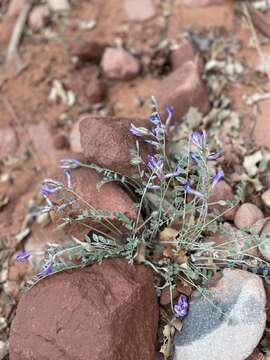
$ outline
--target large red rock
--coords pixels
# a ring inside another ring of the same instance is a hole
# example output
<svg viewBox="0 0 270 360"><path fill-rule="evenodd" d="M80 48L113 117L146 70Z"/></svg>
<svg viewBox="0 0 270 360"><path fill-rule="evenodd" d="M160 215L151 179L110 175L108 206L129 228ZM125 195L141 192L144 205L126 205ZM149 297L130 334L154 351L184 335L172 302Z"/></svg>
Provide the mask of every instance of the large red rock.
<svg viewBox="0 0 270 360"><path fill-rule="evenodd" d="M127 231L116 218L113 213L114 211L122 213L132 220L136 221L137 217L137 211L133 201L127 193L115 182L110 182L103 185L98 191L97 186L102 179L100 175L94 170L85 168L72 169L72 190L80 197L75 197L66 192L62 192L49 196L55 204L62 205L67 201L67 199L72 197L77 199L77 201L63 210L59 211L52 211L51 215L53 222L57 225L63 224L63 218L71 217L76 218L85 211L93 209L100 210L104 212L108 211L112 214L108 217L108 221L103 220L101 224L90 217L80 221L75 221L64 227L66 232L82 240L91 230L96 229L112 236L117 240ZM56 180L64 182L66 181L62 172L58 170L53 177ZM65 201L62 200L63 195L65 195ZM79 160L83 162L87 162L83 159Z"/></svg>
<svg viewBox="0 0 270 360"><path fill-rule="evenodd" d="M158 308L151 271L142 266L129 265L125 259L110 259L104 261L101 265L97 264L80 270L64 272L48 278L42 281L21 297L17 310L16 316L12 324L10 340L10 360L84 360L88 359L95 360L154 360L155 344L158 321Z"/></svg>
<svg viewBox="0 0 270 360"><path fill-rule="evenodd" d="M119 172L125 175L131 176L137 173L137 168L130 165L131 156L130 154L130 150L135 148L135 144L136 138L129 132L130 124L132 123L136 126L149 126L149 121L144 120L110 117L103 118L93 117L86 117L80 121L81 145L83 149L83 153L87 160L100 166L106 168ZM151 153L151 148L142 141L141 140L140 145L141 154L143 159L146 159L147 155Z"/></svg>
<svg viewBox="0 0 270 360"><path fill-rule="evenodd" d="M157 90L156 95L158 101L159 109L163 119L166 117L165 108L169 105L174 107L175 113L174 111L173 122L178 120L187 113L190 107L194 107L203 113L207 113L209 110L209 103L207 89L201 78L199 64L193 61L188 61L182 66L178 68L162 80Z"/></svg>
<svg viewBox="0 0 270 360"><path fill-rule="evenodd" d="M230 207L229 205L225 205L217 204L218 202L223 201L229 202L234 200L234 196L233 191L230 185L224 181L222 179L220 182L216 184L209 197L208 202L208 203L210 203L214 204L209 206L209 211L211 211L216 210L219 214L223 214L223 217L227 220L233 220L237 209L236 207Z"/></svg>

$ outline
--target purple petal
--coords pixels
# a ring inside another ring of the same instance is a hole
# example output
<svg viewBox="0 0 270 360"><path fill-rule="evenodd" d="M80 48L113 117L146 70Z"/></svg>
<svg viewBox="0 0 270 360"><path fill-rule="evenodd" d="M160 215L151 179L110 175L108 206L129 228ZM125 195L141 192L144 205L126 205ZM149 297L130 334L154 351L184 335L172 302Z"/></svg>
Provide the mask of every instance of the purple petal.
<svg viewBox="0 0 270 360"><path fill-rule="evenodd" d="M219 170L215 176L213 177L212 182L212 187L213 187L223 178L225 174L224 174L223 170Z"/></svg>
<svg viewBox="0 0 270 360"><path fill-rule="evenodd" d="M166 174L165 177L165 178L169 178L177 176L179 176L183 170L180 166L177 166L176 170L174 171L176 172Z"/></svg>
<svg viewBox="0 0 270 360"><path fill-rule="evenodd" d="M166 111L168 115L166 121L166 127L168 127L170 123L173 116L174 111L174 107L172 106L167 106L166 109Z"/></svg>
<svg viewBox="0 0 270 360"><path fill-rule="evenodd" d="M194 152L190 152L190 156L193 161L198 162L202 159L198 156L200 155L195 154Z"/></svg>
<svg viewBox="0 0 270 360"><path fill-rule="evenodd" d="M194 195L198 197L201 197L202 199L203 195L203 194L197 191L191 187L188 181L186 181L183 185L185 191L190 194Z"/></svg>
<svg viewBox="0 0 270 360"><path fill-rule="evenodd" d="M37 275L39 277L43 277L48 275L53 272L53 265L54 264L50 263L45 266L43 268Z"/></svg>
<svg viewBox="0 0 270 360"><path fill-rule="evenodd" d="M223 151L218 151L220 152L213 153L208 155L207 160L213 161L217 160L221 157L223 156Z"/></svg>
<svg viewBox="0 0 270 360"><path fill-rule="evenodd" d="M16 261L21 262L22 262L28 259L31 255L31 253L26 251L23 251L19 252L16 256Z"/></svg>
<svg viewBox="0 0 270 360"><path fill-rule="evenodd" d="M149 118L149 121L154 124L157 125L161 123L161 120L159 115L156 111L155 113L152 113Z"/></svg>
<svg viewBox="0 0 270 360"><path fill-rule="evenodd" d="M176 317L183 317L187 316L189 307L188 300L187 296L186 296L183 294L182 293L179 297L177 304L177 305L174 306L174 310L176 314Z"/></svg>
<svg viewBox="0 0 270 360"><path fill-rule="evenodd" d="M72 184L71 171L69 169L65 169L64 172L64 174L67 179L67 186L70 190L72 188Z"/></svg>
<svg viewBox="0 0 270 360"><path fill-rule="evenodd" d="M65 169L71 169L78 168L80 166L80 162L74 159L64 159L60 160L60 166L58 167Z"/></svg>
<svg viewBox="0 0 270 360"><path fill-rule="evenodd" d="M204 147L203 146L203 135L202 133L198 131L194 131L191 136L192 143L196 146L200 148Z"/></svg>
<svg viewBox="0 0 270 360"><path fill-rule="evenodd" d="M130 130L129 128L130 133L131 133L136 136L141 137L139 136L144 136L149 135L149 133L148 129L147 129L143 127L136 127L132 122L130 125Z"/></svg>

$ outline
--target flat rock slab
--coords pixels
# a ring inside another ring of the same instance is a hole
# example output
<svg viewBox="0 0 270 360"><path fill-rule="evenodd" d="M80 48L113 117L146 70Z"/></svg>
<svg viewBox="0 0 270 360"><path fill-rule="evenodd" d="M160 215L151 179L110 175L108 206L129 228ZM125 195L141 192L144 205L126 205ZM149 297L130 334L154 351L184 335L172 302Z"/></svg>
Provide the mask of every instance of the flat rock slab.
<svg viewBox="0 0 270 360"><path fill-rule="evenodd" d="M152 272L143 266L133 266L123 259L110 259L104 261L101 265L97 264L80 270L64 272L48 278L40 282L21 298L12 327L10 341L10 360L118 360L122 359L131 360L154 360L156 335L158 323L158 309Z"/></svg>
<svg viewBox="0 0 270 360"><path fill-rule="evenodd" d="M266 321L265 304L266 300L264 287L261 278L256 275L240 270L224 269L222 278L212 281L203 297L199 292L195 292L190 301L190 311L188 317L184 320L182 330L176 338L176 345L175 349L174 360L243 360L247 359L252 353L263 335Z"/></svg>

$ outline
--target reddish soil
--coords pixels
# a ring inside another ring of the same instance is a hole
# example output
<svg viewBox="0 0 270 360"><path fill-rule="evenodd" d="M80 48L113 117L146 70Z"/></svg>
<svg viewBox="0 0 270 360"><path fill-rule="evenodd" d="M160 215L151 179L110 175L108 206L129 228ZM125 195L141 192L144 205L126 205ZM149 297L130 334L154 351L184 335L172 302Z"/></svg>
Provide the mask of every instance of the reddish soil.
<svg viewBox="0 0 270 360"><path fill-rule="evenodd" d="M46 169L40 160L40 155L35 146L31 145L30 137L31 125L41 123L47 124L55 148L58 136L64 134L68 135L72 126L78 119L81 114L99 112L88 102L86 90L93 73L98 70L96 65L86 63L76 66L73 61L71 49L75 41L96 40L111 45L121 43L138 55L144 65L141 74L135 80L124 82L119 81L106 83L108 91L107 99L99 113L127 117L146 117L149 113L149 96L154 95L162 77L149 73L147 67L154 50L162 40L169 39L180 43L182 30L221 27L228 32L235 32L246 46L236 56L240 58L244 58L253 69L258 64L259 58L256 49L247 47L251 32L235 14L235 1L224 1L224 4L201 8L188 8L182 4L182 0L154 0L157 15L144 23L130 22L123 8L123 1L115 0L104 1L98 0L89 1L82 0L73 4L70 12L67 16L55 18L49 27L48 37L43 33L32 34L27 31L20 46L20 56L26 67L17 77L12 70L5 71L2 65L0 93L0 127L11 125L15 130L20 144L15 155L23 159L8 163L3 161L0 165L0 195L6 195L9 199L9 203L0 209L0 241L6 239L9 244L15 244L15 236L21 229L30 202L38 192L40 184L46 173ZM253 81L244 85L235 83L228 92L236 108L243 116L244 131L249 136L254 134L258 145L269 146L270 126L269 118L270 100L261 101L257 107L249 107L242 101L242 95L256 92L261 88L270 91L270 85L265 81L260 83ZM66 88L72 90L76 98L75 104L69 107L59 102L52 102L48 99L54 79L60 80ZM30 240L38 239L55 240L55 228L51 225L46 227L34 226ZM78 20L88 21L97 17L95 29L83 30L77 27ZM0 44L0 65L4 64L5 45ZM2 19L7 9L7 0L0 5ZM270 51L270 45L263 47L266 56ZM9 181L2 181L4 173L9 175ZM257 117L253 128L253 115Z"/></svg>

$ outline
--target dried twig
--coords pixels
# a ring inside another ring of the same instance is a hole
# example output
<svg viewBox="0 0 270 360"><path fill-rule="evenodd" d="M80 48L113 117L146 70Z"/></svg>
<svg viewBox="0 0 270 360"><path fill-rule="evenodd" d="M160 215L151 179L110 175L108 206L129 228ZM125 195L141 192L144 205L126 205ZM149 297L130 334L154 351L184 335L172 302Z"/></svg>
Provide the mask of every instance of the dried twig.
<svg viewBox="0 0 270 360"><path fill-rule="evenodd" d="M247 5L246 3L242 3L243 11L246 18L252 34L253 38L254 38L255 46L261 58L263 63L269 80L270 80L270 70L269 65L265 56L260 45L254 25L250 13L250 9L252 5L250 4ZM252 9L256 11L254 8Z"/></svg>
<svg viewBox="0 0 270 360"><path fill-rule="evenodd" d="M32 0L28 0L23 7L18 17L15 25L13 31L6 55L6 64L10 63L13 59L17 62L17 66L16 73L18 73L24 69L25 67L21 61L18 52L18 47L21 40L24 29L28 16L29 13L33 5L34 1Z"/></svg>

